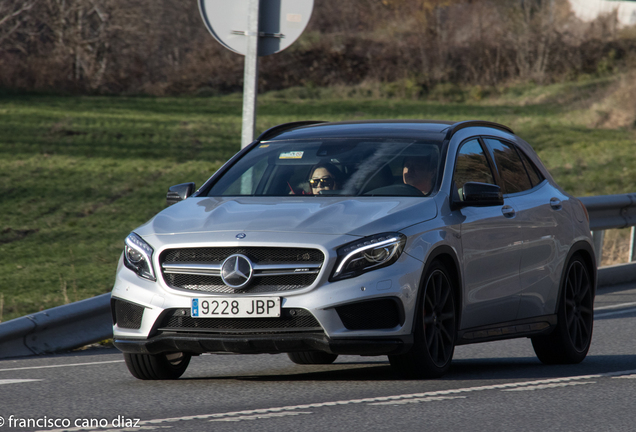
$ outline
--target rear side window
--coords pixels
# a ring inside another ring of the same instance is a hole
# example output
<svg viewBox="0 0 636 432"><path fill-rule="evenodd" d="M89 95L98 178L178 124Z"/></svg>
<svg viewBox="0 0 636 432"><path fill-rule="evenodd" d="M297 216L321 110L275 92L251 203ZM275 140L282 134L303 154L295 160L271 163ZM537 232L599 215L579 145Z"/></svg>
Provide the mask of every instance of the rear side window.
<svg viewBox="0 0 636 432"><path fill-rule="evenodd" d="M525 153L519 149L517 149L525 166L533 187L537 185L543 181L544 177L538 169Z"/></svg>
<svg viewBox="0 0 636 432"><path fill-rule="evenodd" d="M455 184L457 188L462 188L465 183L470 182L475 182L495 184L491 169L487 159L478 140L472 140L463 144L458 153L454 177Z"/></svg>
<svg viewBox="0 0 636 432"><path fill-rule="evenodd" d="M494 139L484 139L492 153L503 184L504 192L510 194L521 192L532 188L532 184L521 159L514 147L510 145Z"/></svg>

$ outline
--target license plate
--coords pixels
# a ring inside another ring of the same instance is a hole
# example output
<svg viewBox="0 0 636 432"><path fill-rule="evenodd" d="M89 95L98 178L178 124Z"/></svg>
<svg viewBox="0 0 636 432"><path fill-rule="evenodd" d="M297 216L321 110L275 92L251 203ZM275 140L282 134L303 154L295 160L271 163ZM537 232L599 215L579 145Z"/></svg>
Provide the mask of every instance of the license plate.
<svg viewBox="0 0 636 432"><path fill-rule="evenodd" d="M251 298L224 298L204 299L196 298L192 299L191 316L195 318L242 318L281 317L280 297L253 297Z"/></svg>

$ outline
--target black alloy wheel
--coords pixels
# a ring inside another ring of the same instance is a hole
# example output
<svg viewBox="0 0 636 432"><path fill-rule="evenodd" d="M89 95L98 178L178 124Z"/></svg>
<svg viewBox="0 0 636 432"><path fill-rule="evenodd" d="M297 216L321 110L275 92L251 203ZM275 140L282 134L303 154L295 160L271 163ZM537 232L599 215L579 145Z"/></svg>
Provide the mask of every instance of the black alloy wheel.
<svg viewBox="0 0 636 432"><path fill-rule="evenodd" d="M562 289L562 293L557 315L557 325L551 335L532 337L533 347L537 356L544 364L575 364L581 362L586 356L591 343L593 328L593 320L594 286L587 265L580 256L575 255L568 263Z"/></svg>
<svg viewBox="0 0 636 432"><path fill-rule="evenodd" d="M429 277L425 297L423 316L424 314L423 326L427 347L432 359L436 366L442 367L448 363L451 359L454 351L455 333L455 308L451 285L449 279L443 271L438 269Z"/></svg>
<svg viewBox="0 0 636 432"><path fill-rule="evenodd" d="M456 336L456 317L455 292L448 271L441 262L437 261L432 263L424 278L423 294L420 302L419 311L414 332L414 344L411 350L407 353L399 355L390 355L389 359L392 367L398 375L407 378L436 378L445 374L450 367L454 351Z"/></svg>

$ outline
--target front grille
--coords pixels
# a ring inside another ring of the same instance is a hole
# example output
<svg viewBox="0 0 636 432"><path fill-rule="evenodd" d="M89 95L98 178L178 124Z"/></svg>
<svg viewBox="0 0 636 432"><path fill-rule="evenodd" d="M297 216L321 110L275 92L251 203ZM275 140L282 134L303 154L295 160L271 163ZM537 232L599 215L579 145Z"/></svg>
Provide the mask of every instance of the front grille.
<svg viewBox="0 0 636 432"><path fill-rule="evenodd" d="M220 264L229 256L235 254L242 254L246 256L255 263L263 264L274 263L296 262L301 263L322 263L324 259L322 252L314 249L296 248L245 247L223 247L221 248L199 248L173 249L167 250L162 253L162 262L186 262L209 263L216 263Z"/></svg>
<svg viewBox="0 0 636 432"><path fill-rule="evenodd" d="M115 322L119 328L136 329L140 329L144 310L144 307L131 303L113 298L113 306L115 314Z"/></svg>
<svg viewBox="0 0 636 432"><path fill-rule="evenodd" d="M393 328L404 323L401 317L400 309L395 299L381 299L351 304L337 307L335 308L345 327L350 330L363 330L386 329Z"/></svg>
<svg viewBox="0 0 636 432"><path fill-rule="evenodd" d="M190 309L175 309L170 311L162 318L158 331L195 332L246 334L263 334L300 331L322 331L320 324L311 313L303 309L282 309L280 318L191 318Z"/></svg>
<svg viewBox="0 0 636 432"><path fill-rule="evenodd" d="M215 293L232 293L245 294L288 291L304 288L314 283L324 259L323 253L317 249L295 248L239 247L223 247L221 248L200 248L172 249L164 251L160 257L163 278L168 286L178 289ZM246 255L255 266L285 264L289 266L288 272L293 274L263 275L254 278L246 288L238 289L225 285L219 275L206 275L175 271L168 272L162 267L174 264L199 264L219 266L224 262L226 258L235 254ZM311 272L305 272L301 270L310 265L317 267ZM295 269L299 272L293 275Z"/></svg>
<svg viewBox="0 0 636 432"><path fill-rule="evenodd" d="M220 276L208 276L181 274L164 274L164 278L167 284L172 287L190 290L218 293L235 293L239 294L244 293L256 293L288 291L303 288L312 284L318 276L315 274L301 275L303 274L254 278L252 283L245 289L238 290L224 284Z"/></svg>

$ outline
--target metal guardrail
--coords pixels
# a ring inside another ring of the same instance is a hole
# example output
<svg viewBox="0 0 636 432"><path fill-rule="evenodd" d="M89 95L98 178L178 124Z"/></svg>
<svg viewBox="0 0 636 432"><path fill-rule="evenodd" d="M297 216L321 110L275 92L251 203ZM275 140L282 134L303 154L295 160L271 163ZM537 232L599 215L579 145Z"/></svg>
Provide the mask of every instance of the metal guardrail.
<svg viewBox="0 0 636 432"><path fill-rule="evenodd" d="M636 194L622 194L620 195L611 195L584 197L579 198L585 206L590 216L590 228L593 234L595 251L597 256L597 264L600 268L604 238L604 231L608 229L616 229L632 227L629 254L629 262L636 261Z"/></svg>
<svg viewBox="0 0 636 432"><path fill-rule="evenodd" d="M112 321L110 309L110 293L47 310L35 314L22 317L0 324L0 358L27 356L53 353L79 347L112 337ZM632 227L632 235L630 263L600 268L598 274L599 286L607 286L636 281L636 262L634 262L634 238L636 222L636 194L597 196L580 198L586 207L590 216L590 224L595 241L595 249L602 252L603 231L607 229ZM601 254L597 252L599 263Z"/></svg>
<svg viewBox="0 0 636 432"><path fill-rule="evenodd" d="M587 208L590 218L590 229L593 231L599 231L609 229L636 226L636 194L624 194L620 195L613 195L582 197L579 198Z"/></svg>
<svg viewBox="0 0 636 432"><path fill-rule="evenodd" d="M53 353L79 347L113 337L112 322L110 308L110 293L42 311L35 314L14 319L0 324L0 358L27 356Z"/></svg>

